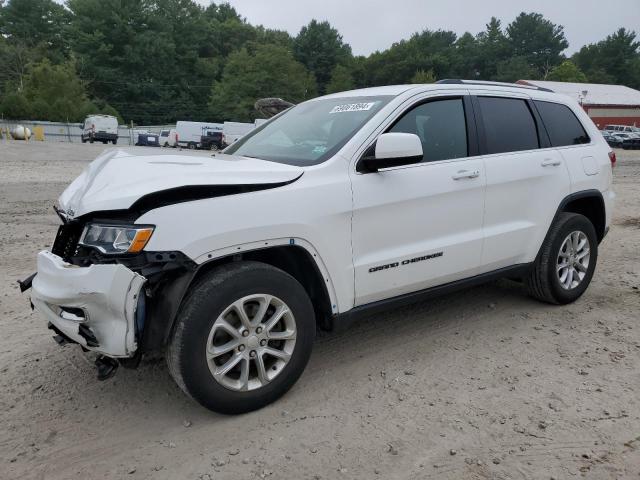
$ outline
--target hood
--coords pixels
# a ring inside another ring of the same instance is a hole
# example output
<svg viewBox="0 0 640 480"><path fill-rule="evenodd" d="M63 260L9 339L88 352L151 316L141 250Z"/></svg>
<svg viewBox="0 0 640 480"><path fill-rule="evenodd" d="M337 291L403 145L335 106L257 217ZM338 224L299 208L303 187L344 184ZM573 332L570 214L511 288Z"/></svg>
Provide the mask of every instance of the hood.
<svg viewBox="0 0 640 480"><path fill-rule="evenodd" d="M200 192L194 199L216 196L220 194L203 194L204 189L220 187L220 192L234 192L233 186L243 187L235 192L256 190L294 181L303 174L302 168L257 159L220 154L214 157L195 154L178 154L161 150L151 153L146 149L110 149L102 154L87 166L80 176L74 180L58 199L61 210L70 218L77 217L97 211L124 210L133 206L136 202L153 194L157 196L164 192L185 192L190 189ZM190 200L184 195L181 201Z"/></svg>

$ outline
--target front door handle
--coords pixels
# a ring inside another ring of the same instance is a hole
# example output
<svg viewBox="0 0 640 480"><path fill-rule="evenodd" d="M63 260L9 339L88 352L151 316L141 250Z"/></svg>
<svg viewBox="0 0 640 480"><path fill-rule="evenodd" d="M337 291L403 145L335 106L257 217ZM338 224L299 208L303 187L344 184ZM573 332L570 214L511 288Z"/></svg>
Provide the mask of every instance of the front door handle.
<svg viewBox="0 0 640 480"><path fill-rule="evenodd" d="M455 180L467 179L471 179L479 177L481 171L477 170L472 171L466 170L461 170L456 173L451 177Z"/></svg>
<svg viewBox="0 0 640 480"><path fill-rule="evenodd" d="M545 167L550 166L559 166L561 163L561 161L557 159L546 159L542 161L541 166Z"/></svg>

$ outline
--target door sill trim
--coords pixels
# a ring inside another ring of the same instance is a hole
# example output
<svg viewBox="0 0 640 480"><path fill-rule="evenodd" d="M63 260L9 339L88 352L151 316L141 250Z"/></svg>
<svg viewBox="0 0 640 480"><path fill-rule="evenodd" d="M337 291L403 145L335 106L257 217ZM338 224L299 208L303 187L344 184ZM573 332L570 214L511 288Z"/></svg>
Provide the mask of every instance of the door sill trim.
<svg viewBox="0 0 640 480"><path fill-rule="evenodd" d="M510 276L517 277L525 276L529 272L532 265L531 263L525 263L502 268L463 279L386 299L380 300L355 307L334 317L333 324L335 329L336 327L342 329L352 322L365 316L395 308L399 308L414 303L436 297L459 290L489 282L490 281Z"/></svg>

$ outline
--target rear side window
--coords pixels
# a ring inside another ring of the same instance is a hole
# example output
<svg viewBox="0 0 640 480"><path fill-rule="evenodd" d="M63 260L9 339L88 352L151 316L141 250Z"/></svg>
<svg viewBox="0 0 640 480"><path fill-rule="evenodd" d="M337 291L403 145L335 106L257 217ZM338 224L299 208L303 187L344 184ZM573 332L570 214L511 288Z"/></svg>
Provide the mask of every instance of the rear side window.
<svg viewBox="0 0 640 480"><path fill-rule="evenodd" d="M584 128L570 108L565 105L550 102L540 101L534 101L549 136L552 146L556 147L589 143L590 139Z"/></svg>
<svg viewBox="0 0 640 480"><path fill-rule="evenodd" d="M490 154L537 149L539 145L537 129L533 116L525 100L519 99L496 97L478 97L485 131L487 149Z"/></svg>
<svg viewBox="0 0 640 480"><path fill-rule="evenodd" d="M389 131L395 132L416 134L420 139L423 147L423 162L462 158L468 156L466 123L462 98L449 99L432 101L417 106L411 109L401 117Z"/></svg>

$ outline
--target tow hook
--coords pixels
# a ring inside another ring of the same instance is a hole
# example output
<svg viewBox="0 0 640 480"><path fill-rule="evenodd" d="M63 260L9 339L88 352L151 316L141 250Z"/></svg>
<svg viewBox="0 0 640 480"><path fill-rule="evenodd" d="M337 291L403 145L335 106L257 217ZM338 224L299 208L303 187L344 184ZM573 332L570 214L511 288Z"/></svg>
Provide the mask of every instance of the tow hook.
<svg viewBox="0 0 640 480"><path fill-rule="evenodd" d="M97 378L100 382L108 379L114 376L117 370L119 365L118 361L112 358L101 355L96 358L95 363L97 370Z"/></svg>

